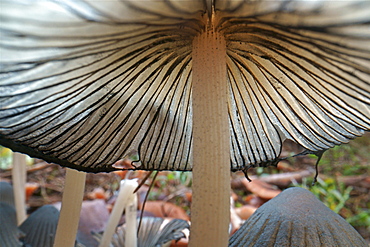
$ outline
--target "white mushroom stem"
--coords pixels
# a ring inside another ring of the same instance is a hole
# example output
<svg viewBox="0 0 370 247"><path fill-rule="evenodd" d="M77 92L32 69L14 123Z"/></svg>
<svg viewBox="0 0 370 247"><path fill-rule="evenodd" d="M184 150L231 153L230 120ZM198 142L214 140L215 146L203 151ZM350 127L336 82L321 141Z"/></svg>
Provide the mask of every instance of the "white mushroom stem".
<svg viewBox="0 0 370 247"><path fill-rule="evenodd" d="M67 168L66 170L65 183L60 214L54 243L54 247L73 247L75 244L79 221L83 198L85 186L86 177L86 173L71 169Z"/></svg>
<svg viewBox="0 0 370 247"><path fill-rule="evenodd" d="M26 167L26 155L19 153L14 152L13 155L13 164L12 173L13 187L14 199L16 208L17 216L17 224L20 225L26 218L26 213L25 194L26 172L27 172Z"/></svg>
<svg viewBox="0 0 370 247"><path fill-rule="evenodd" d="M123 210L126 206L136 202L135 201L136 194L133 193L136 188L138 184L136 180L122 180L121 183L119 192L115 203L108 221L107 226L103 234L102 238L100 242L99 247L106 247L110 246L111 241L112 237L116 230L116 228L122 216ZM126 224L126 235L125 246L136 247L136 240L136 212L135 214L135 224ZM130 216L126 216L126 220L131 220ZM133 209L129 210L132 212Z"/></svg>
<svg viewBox="0 0 370 247"><path fill-rule="evenodd" d="M129 246L136 247L137 245L137 208L138 204L137 197L136 193L132 194L131 195L129 201L125 208L126 224L126 231L125 246Z"/></svg>
<svg viewBox="0 0 370 247"><path fill-rule="evenodd" d="M228 116L228 106L227 102L228 94L228 87L226 77L226 44L224 38L218 33L213 31L211 25L207 31L196 37L193 42L193 51L192 55L193 71L192 87L193 113L193 195L191 209L191 219L190 246L195 247L203 246L224 247L228 245L228 232L230 216L230 140Z"/></svg>

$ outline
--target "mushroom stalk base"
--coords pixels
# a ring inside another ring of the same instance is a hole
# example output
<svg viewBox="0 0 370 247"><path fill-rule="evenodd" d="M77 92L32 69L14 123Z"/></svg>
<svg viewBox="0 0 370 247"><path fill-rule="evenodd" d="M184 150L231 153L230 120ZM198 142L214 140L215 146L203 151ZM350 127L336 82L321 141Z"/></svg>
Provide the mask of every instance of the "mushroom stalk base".
<svg viewBox="0 0 370 247"><path fill-rule="evenodd" d="M79 171L67 168L66 171L66 176L63 196L62 201L62 205L60 214L54 243L53 247L71 247L75 246L76 237L82 204L84 192L86 176L86 172L79 172Z"/></svg>
<svg viewBox="0 0 370 247"><path fill-rule="evenodd" d="M126 207L126 227L125 246L133 247L137 247L137 237L136 233L137 229L136 224L136 207L134 214L134 221L132 221L132 211L134 210L129 210L130 205L135 203L136 194L134 194L134 190L137 188L138 184L136 180L122 180L120 184L120 188L119 193L108 221L107 226L102 237L100 241L99 247L107 247L111 246L111 241L114 234L121 218L123 212ZM134 224L128 224L132 222ZM136 203L137 206L137 200Z"/></svg>
<svg viewBox="0 0 370 247"><path fill-rule="evenodd" d="M26 164L26 157L24 154L18 153L13 153L13 166L12 173L13 185L14 197L17 215L17 222L20 226L27 217L26 214L25 189L26 177L27 173Z"/></svg>
<svg viewBox="0 0 370 247"><path fill-rule="evenodd" d="M229 237L228 232L230 217L230 141L228 111L228 87L226 78L226 44L224 38L210 27L210 29L196 37L193 42L193 51L192 56L193 70L192 87L193 125L193 196L191 208L191 223L190 246L195 247L204 246L223 247L227 246Z"/></svg>

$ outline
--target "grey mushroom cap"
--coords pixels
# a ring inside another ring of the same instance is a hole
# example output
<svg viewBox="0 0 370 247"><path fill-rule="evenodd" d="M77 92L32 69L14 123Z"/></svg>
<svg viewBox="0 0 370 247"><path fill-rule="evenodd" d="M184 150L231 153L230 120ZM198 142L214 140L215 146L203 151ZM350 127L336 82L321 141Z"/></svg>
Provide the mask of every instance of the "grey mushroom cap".
<svg viewBox="0 0 370 247"><path fill-rule="evenodd" d="M353 227L340 216L332 211L316 198L312 193L305 189L301 188L291 188L284 191L274 198L260 207L243 225L230 239L229 247L242 246L304 246L308 247L329 246L339 246L363 247L367 246L365 241Z"/></svg>
<svg viewBox="0 0 370 247"><path fill-rule="evenodd" d="M35 246L52 247L54 243L55 234L58 221L59 217L59 212L54 206L48 205L44 205L31 214L20 226L20 228L25 234L23 241L31 246Z"/></svg>
<svg viewBox="0 0 370 247"><path fill-rule="evenodd" d="M189 224L185 220L177 219L173 219L167 223L165 223L163 218L155 217L143 217L140 230L139 230L137 247L145 247L150 246L157 247L166 246L171 240L179 241L180 239L186 237L182 231L185 229L189 229ZM116 247L125 247L125 227L121 225L117 230L112 239L111 246ZM100 241L102 235L98 233L93 233L95 238ZM140 220L138 217L138 222Z"/></svg>
<svg viewBox="0 0 370 247"><path fill-rule="evenodd" d="M7 182L3 181L1 181L0 184L0 202L4 202L9 204L13 206L15 205L14 199L13 188L11 184Z"/></svg>
<svg viewBox="0 0 370 247"><path fill-rule="evenodd" d="M77 237L78 242L86 246L93 247L97 247L99 244L97 240L92 236L91 232L99 232L104 230L107 224L109 217L109 212L107 208L104 200L100 200L87 201L83 201L78 230Z"/></svg>
<svg viewBox="0 0 370 247"><path fill-rule="evenodd" d="M23 235L21 231L18 229L17 224L16 212L14 206L11 205L5 202L0 202L0 223L1 221L0 228L0 246L10 246L14 247L19 246L23 246L22 244L19 240L19 238Z"/></svg>

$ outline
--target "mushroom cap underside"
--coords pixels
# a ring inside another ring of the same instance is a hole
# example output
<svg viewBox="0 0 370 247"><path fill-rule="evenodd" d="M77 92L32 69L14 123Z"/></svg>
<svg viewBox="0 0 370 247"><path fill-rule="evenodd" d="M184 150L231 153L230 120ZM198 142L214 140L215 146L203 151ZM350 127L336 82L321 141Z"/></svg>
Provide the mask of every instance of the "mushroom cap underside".
<svg viewBox="0 0 370 247"><path fill-rule="evenodd" d="M208 6L199 1L185 1L181 5L174 1L112 1L106 2L77 0L60 2L26 1L2 1L2 16L0 70L0 145L61 165L89 172L107 172L119 169L113 165L121 159L130 160L127 169L191 171L192 167L192 40L204 30L207 22L212 21L216 32L220 32L226 39L227 73L225 80L229 89L228 107L230 132L230 167L233 171L245 169L250 166L262 166L274 164L278 161L283 141L290 138L308 152L315 153L349 141L370 129L370 5L368 1L332 3L325 1L315 1L309 4L298 1L217 1L211 20L206 18Z"/></svg>

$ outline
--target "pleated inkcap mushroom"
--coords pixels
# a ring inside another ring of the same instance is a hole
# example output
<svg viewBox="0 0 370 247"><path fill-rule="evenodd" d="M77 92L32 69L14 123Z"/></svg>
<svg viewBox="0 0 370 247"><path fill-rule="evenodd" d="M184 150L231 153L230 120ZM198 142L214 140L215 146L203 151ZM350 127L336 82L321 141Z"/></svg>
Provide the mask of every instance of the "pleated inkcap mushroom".
<svg viewBox="0 0 370 247"><path fill-rule="evenodd" d="M229 247L256 246L277 246L281 247L296 246L314 247L325 246L330 247L334 246L341 247L366 247L367 245L365 241L354 228L339 215L328 208L309 191L305 189L296 187L287 189L260 207L242 226L230 239Z"/></svg>
<svg viewBox="0 0 370 247"><path fill-rule="evenodd" d="M0 246L19 247L23 246L23 244L20 240L20 238L24 235L18 228L17 224L16 211L14 206L9 204L5 202L0 202L0 223L1 221L0 228Z"/></svg>
<svg viewBox="0 0 370 247"><path fill-rule="evenodd" d="M169 246L172 240L177 241L185 237L184 233L182 231L189 228L189 224L184 220L178 219L166 220L162 218L154 217L142 217L142 226L139 231L137 247L145 247L152 246L154 247ZM114 247L125 247L125 226L123 225L118 228L112 239L111 246ZM99 241L102 235L98 233L94 233L95 238Z"/></svg>
<svg viewBox="0 0 370 247"><path fill-rule="evenodd" d="M299 1L188 1L179 3L175 1L112 1L106 2L83 0L57 2L49 1L11 1L3 0L2 4L0 120L0 143L15 150L72 168L92 172L115 170L113 164L135 150L139 153L139 159L131 169L188 171L192 169L193 108L198 104L192 104L196 51L196 37L211 31L218 40L225 39L224 62L225 73L220 80L226 85L227 119L231 158L231 170L242 170L247 166L268 164L278 158L283 140L287 138L297 142L307 150L313 152L329 148L360 135L369 128L370 109L369 65L369 2L351 1L333 5L326 1L303 3ZM204 97L206 83L202 81ZM211 54L203 54L208 60Z"/></svg>
<svg viewBox="0 0 370 247"><path fill-rule="evenodd" d="M97 247L98 243L94 238L91 232L99 232L104 231L109 218L109 212L107 208L104 200L98 199L99 200L85 201L83 202L81 211L79 224L77 236L77 241L86 246Z"/></svg>
<svg viewBox="0 0 370 247"><path fill-rule="evenodd" d="M277 164L284 140L289 139L301 145L307 153L316 153L349 141L370 129L370 1L268 1L201 0L185 1L170 0L120 1L69 0L61 1L1 0L0 79L0 144L22 153L85 172L108 172L124 168L113 165L119 160L136 153L129 169L193 171L192 229L191 240L205 240L197 246L214 245L227 245L228 238L229 190L229 171L246 170L251 167Z"/></svg>
<svg viewBox="0 0 370 247"><path fill-rule="evenodd" d="M10 205L14 207L15 203L14 201L13 186L9 183L4 181L0 181L0 202L4 202L9 204Z"/></svg>
<svg viewBox="0 0 370 247"><path fill-rule="evenodd" d="M49 205L44 205L31 214L19 227L25 234L25 237L21 239L23 241L31 246L53 247L59 215L59 210L54 207L55 206Z"/></svg>

